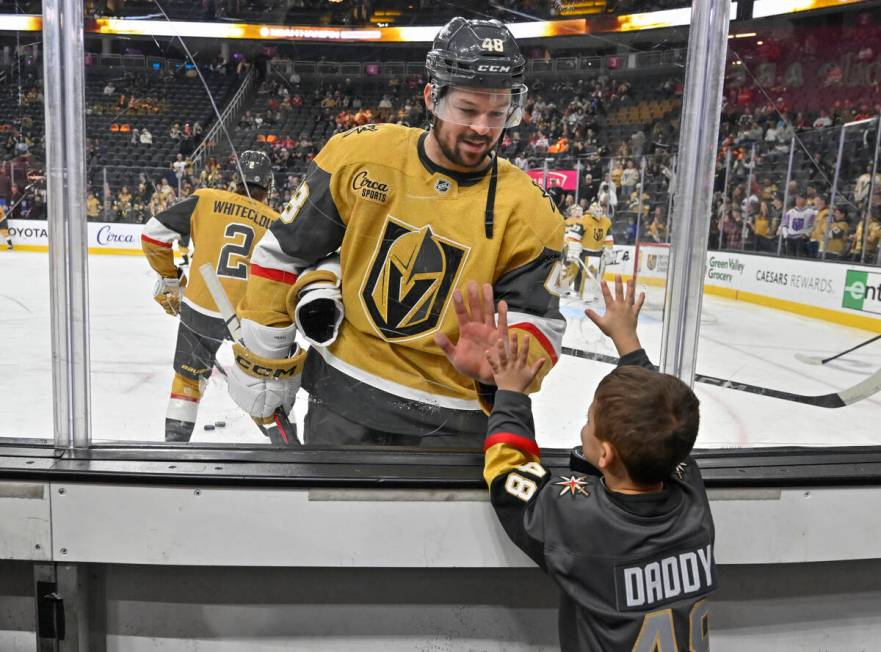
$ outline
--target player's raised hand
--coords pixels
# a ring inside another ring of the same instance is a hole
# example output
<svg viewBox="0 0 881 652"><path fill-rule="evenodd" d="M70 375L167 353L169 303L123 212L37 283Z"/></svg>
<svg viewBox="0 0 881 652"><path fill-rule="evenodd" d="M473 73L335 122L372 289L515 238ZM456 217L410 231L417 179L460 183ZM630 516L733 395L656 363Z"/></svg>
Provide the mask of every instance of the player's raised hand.
<svg viewBox="0 0 881 652"><path fill-rule="evenodd" d="M496 311L494 307L492 286L486 282L480 288L476 282L470 281L465 295L457 288L452 295L459 328L458 340L455 344L443 333L436 333L435 340L450 362L460 373L486 384L493 384L493 373L484 353L501 337L506 339L508 335L507 320L507 305L505 301L501 301L498 306L498 321L496 321Z"/></svg>
<svg viewBox="0 0 881 652"><path fill-rule="evenodd" d="M534 380L545 362L545 358L539 358L530 367L528 360L530 335L525 335L521 343L516 333L511 333L508 338L498 338L495 345L485 352L485 356L492 370L496 386L500 389L524 393Z"/></svg>
<svg viewBox="0 0 881 652"><path fill-rule="evenodd" d="M645 299L645 294L641 292L636 296L634 283L632 279L627 282L625 292L625 285L620 275L616 275L613 295L606 281L601 281L600 285L605 305L605 313L601 315L591 309L586 309L585 314L604 334L611 338L621 356L641 348L636 332L639 314Z"/></svg>

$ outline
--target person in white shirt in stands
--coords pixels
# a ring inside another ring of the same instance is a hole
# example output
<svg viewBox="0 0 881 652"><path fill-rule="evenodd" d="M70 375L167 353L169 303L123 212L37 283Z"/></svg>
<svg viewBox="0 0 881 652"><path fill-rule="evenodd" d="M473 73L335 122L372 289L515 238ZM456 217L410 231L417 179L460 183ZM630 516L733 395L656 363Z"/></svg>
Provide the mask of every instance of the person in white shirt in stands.
<svg viewBox="0 0 881 652"><path fill-rule="evenodd" d="M179 181L183 178L186 172L187 162L181 153L176 154L176 160L172 164L172 168Z"/></svg>
<svg viewBox="0 0 881 652"><path fill-rule="evenodd" d="M143 144L152 145L153 141L152 134L146 126L141 130L140 137L140 143Z"/></svg>
<svg viewBox="0 0 881 652"><path fill-rule="evenodd" d="M817 129L825 128L832 125L832 120L827 114L825 110L821 110L819 115L813 123L813 127Z"/></svg>
<svg viewBox="0 0 881 652"><path fill-rule="evenodd" d="M812 231L816 217L816 210L806 205L806 200L803 190L798 190L795 195L795 206L787 211L783 217L780 228L780 232L783 238L785 256L804 257L809 257L808 244L810 235Z"/></svg>

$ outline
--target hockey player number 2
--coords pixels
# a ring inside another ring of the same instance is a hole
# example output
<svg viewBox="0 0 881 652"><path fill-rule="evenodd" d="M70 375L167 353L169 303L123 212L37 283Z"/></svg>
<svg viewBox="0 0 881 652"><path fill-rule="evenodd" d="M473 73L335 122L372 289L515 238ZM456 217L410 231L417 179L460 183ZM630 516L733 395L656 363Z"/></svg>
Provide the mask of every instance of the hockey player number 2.
<svg viewBox="0 0 881 652"><path fill-rule="evenodd" d="M247 280L247 272L248 268L246 260L240 260L234 265L230 265L230 257L235 256L240 256L246 259L249 257L255 234L252 228L243 224L234 223L228 225L225 232L225 237L234 241L226 244L221 248L217 269L217 276Z"/></svg>
<svg viewBox="0 0 881 652"><path fill-rule="evenodd" d="M632 652L686 652L680 651L677 645L674 630L674 622L671 608L648 613L644 618L642 627L636 642L632 648ZM693 606L690 615L689 647L688 652L709 652L709 629L708 625L709 611L709 606L706 600L701 600Z"/></svg>

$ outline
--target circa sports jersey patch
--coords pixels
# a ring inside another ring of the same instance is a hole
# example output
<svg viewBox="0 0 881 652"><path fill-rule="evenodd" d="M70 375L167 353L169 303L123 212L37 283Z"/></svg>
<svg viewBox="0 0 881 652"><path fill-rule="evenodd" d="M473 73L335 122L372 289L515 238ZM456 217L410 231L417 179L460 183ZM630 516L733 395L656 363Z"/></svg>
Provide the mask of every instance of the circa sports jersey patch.
<svg viewBox="0 0 881 652"><path fill-rule="evenodd" d="M562 486L559 496L569 494L574 498L578 495L589 496L590 492L588 488L590 483L586 476L575 476L573 475L568 477L564 476L559 476L562 481L554 483L557 486Z"/></svg>
<svg viewBox="0 0 881 652"><path fill-rule="evenodd" d="M360 197L367 200L379 203L386 203L390 190L387 184L370 177L367 170L361 170L354 175L352 179L351 186L352 190Z"/></svg>
<svg viewBox="0 0 881 652"><path fill-rule="evenodd" d="M361 291L361 297L373 325L385 339L398 341L423 335L437 329L470 248L435 234L430 225L415 227L389 216L385 225L367 277Z"/></svg>

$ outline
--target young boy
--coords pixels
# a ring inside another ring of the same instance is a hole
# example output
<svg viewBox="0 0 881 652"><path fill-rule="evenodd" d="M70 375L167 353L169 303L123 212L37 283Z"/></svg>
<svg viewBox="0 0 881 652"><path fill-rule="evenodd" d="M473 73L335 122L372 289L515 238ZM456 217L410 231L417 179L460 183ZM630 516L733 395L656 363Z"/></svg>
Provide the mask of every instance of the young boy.
<svg viewBox="0 0 881 652"><path fill-rule="evenodd" d="M485 476L496 512L511 540L535 561L561 588L559 631L562 651L627 651L709 650L709 610L706 597L717 587L713 555L714 527L702 479L696 464L688 457L697 435L699 421L698 400L689 387L675 377L655 371L636 335L637 318L645 296L635 300L632 280L625 291L619 275L616 279L614 299L606 282L601 285L607 309L602 316L589 309L587 315L614 343L620 356L619 366L599 383L580 434L582 446L573 451L568 475L554 476L540 464L529 398L524 392L540 368L541 361L528 367L525 354L529 345L529 335L521 340L501 327L496 345L485 352L497 386L485 447ZM505 304L499 303L499 323L504 323Z"/></svg>

